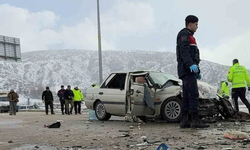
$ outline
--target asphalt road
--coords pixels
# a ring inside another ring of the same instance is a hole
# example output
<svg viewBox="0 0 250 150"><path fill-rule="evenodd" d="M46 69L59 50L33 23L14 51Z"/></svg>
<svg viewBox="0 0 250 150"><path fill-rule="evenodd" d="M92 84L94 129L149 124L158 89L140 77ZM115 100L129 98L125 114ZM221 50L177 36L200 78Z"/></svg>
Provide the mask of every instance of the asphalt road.
<svg viewBox="0 0 250 150"><path fill-rule="evenodd" d="M54 115L47 115L43 112L20 112L15 116L11 116L6 113L0 114L0 150L6 150L10 149L17 150L28 150L79 149L98 149L102 150L125 149L140 149L155 150L161 143L165 143L171 150L178 149L213 149L218 150L228 148L240 150L241 149L245 150L250 149L250 144L243 145L240 141L234 141L223 138L223 134L227 131L231 130L242 131L248 134L250 133L250 122L219 122L212 124L210 128L206 129L180 129L178 124L172 124L164 122L150 122L145 124L132 122L125 122L122 117L112 117L110 121L103 122L99 121L88 122L88 113L87 111L80 115L62 115L58 113ZM52 124L58 120L62 121L59 129L52 129L44 128L44 124ZM144 137L146 140L142 141Z"/></svg>

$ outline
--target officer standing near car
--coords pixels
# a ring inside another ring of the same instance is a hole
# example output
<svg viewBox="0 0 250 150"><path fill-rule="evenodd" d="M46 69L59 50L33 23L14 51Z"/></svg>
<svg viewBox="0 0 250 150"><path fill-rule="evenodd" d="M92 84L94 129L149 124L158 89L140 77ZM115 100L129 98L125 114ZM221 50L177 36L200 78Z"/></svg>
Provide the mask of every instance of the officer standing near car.
<svg viewBox="0 0 250 150"><path fill-rule="evenodd" d="M181 80L182 80L183 86L182 88L183 92L183 101L181 115L181 122L180 127L183 128L205 128L210 126L205 124L199 119L198 108L198 102L199 94L198 90L197 79L201 79L201 76L199 66L200 58L199 54L199 50L197 46L195 38L193 36L196 31L198 27L198 19L195 15L190 15L185 18L185 22L186 28L183 29L178 33L177 38L177 42L176 51L178 66L177 64L178 75ZM189 120L189 113L191 118Z"/></svg>
<svg viewBox="0 0 250 150"><path fill-rule="evenodd" d="M233 61L233 65L234 66L230 67L227 77L227 78L229 82L232 82L232 98L234 101L235 108L238 112L239 110L238 102L238 98L239 96L241 100L245 105L248 109L248 110L250 114L250 105L247 99L246 98L246 86L248 87L248 91L250 91L250 81L249 76L247 70L244 66L240 65L238 59L234 59Z"/></svg>

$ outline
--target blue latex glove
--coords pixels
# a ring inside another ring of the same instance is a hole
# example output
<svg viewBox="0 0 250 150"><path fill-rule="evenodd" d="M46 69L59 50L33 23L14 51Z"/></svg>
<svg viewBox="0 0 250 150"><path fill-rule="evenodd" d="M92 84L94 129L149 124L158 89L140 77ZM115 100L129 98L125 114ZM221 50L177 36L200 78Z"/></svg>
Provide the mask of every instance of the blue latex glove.
<svg viewBox="0 0 250 150"><path fill-rule="evenodd" d="M190 67L190 71L196 73L200 72L199 71L199 70L197 65L191 65Z"/></svg>

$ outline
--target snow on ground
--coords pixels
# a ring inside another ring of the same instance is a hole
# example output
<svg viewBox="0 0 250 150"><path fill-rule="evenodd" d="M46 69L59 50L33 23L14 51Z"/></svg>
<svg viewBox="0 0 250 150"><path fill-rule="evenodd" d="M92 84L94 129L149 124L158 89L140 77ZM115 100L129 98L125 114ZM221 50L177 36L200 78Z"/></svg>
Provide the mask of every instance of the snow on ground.
<svg viewBox="0 0 250 150"><path fill-rule="evenodd" d="M19 103L17 104L22 105L28 105L28 97L22 96L24 95L19 95ZM32 105L36 104L40 106L41 105L43 105L42 101L39 99L31 99L30 97L29 102L29 104Z"/></svg>
<svg viewBox="0 0 250 150"><path fill-rule="evenodd" d="M39 99L31 99L30 97L29 101L29 105L32 105L37 104L39 107L39 109L45 110L45 106L43 102ZM22 95L19 95L19 101L18 105L28 105L28 98ZM54 102L53 105L54 109L60 111L60 102ZM81 104L81 109L85 110L86 109L88 108L86 106L84 101L82 105Z"/></svg>

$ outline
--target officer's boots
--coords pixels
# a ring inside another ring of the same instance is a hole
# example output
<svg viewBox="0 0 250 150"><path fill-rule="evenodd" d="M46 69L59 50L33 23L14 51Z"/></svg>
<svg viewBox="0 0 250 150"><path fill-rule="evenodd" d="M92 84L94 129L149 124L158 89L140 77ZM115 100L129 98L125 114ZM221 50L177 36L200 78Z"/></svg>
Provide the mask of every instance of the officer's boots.
<svg viewBox="0 0 250 150"><path fill-rule="evenodd" d="M204 123L200 120L198 115L198 111L190 111L191 119L191 128L207 128L211 126Z"/></svg>
<svg viewBox="0 0 250 150"><path fill-rule="evenodd" d="M51 113L52 115L55 114L53 110L54 109L51 109Z"/></svg>
<svg viewBox="0 0 250 150"><path fill-rule="evenodd" d="M180 129L181 128L190 128L191 124L190 126L189 116L188 112L182 112L181 117Z"/></svg>

